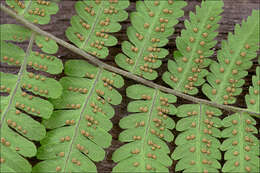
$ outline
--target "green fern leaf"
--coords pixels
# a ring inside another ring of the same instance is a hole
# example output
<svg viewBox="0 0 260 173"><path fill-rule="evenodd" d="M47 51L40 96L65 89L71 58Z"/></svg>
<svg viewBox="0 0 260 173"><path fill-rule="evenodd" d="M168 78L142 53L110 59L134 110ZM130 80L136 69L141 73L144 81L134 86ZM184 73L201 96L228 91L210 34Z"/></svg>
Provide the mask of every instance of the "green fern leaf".
<svg viewBox="0 0 260 173"><path fill-rule="evenodd" d="M52 1L52 2L48 0L28 0L24 1L10 0L6 0L7 5L13 9L17 14L22 16L29 21L34 23L43 25L44 24L48 24L50 21L51 15L55 14L57 13L59 8L57 3Z"/></svg>
<svg viewBox="0 0 260 173"><path fill-rule="evenodd" d="M201 6L202 7L196 6L196 14L190 12L190 22L186 20L185 25L186 29L181 31L181 36L176 38L176 44L178 51L174 52L174 57L175 61L169 60L168 63L168 71L163 74L163 80L174 89L186 93L193 95L198 93L197 87L201 85L205 82L204 78L208 72L205 68L211 63L211 60L207 58L213 55L214 51L210 49L215 46L217 42L215 39L218 33L214 31L218 29L219 25L217 24L221 18L220 14L222 13L223 1L202 1Z"/></svg>
<svg viewBox="0 0 260 173"><path fill-rule="evenodd" d="M259 148L259 141L254 134L258 134L258 130L255 128L256 122L253 117L246 113L239 112L227 117L223 121L223 126L226 127L222 132L222 137L227 138L222 144L221 149L225 152L224 159L227 160L224 165L222 169L223 172L260 172L260 162L259 157L260 153ZM249 95L245 96L248 109L255 112L259 112L260 99L259 98L260 73L260 69L258 66L256 69L256 76L253 76L252 80L253 86L249 88Z"/></svg>
<svg viewBox="0 0 260 173"><path fill-rule="evenodd" d="M35 117L46 119L51 116L53 109L53 105L45 99L36 96L41 96L45 98L56 98L60 97L62 90L61 85L56 80L41 75L26 71L26 67L32 67L38 70L54 74L60 73L62 71L63 67L61 60L57 59L56 57L37 52L31 50L34 40L34 33L27 29L21 26L10 24L0 25L1 35L1 42L0 49L1 63L6 63L13 66L20 67L18 75L0 72L1 80L0 93L1 91L1 106L0 115L1 119L0 123L1 131L1 172L31 172L31 165L24 157L32 157L36 155L36 145L31 141L38 141L44 138L46 134L45 127L41 124L33 119ZM12 42L20 42L30 40L30 42L26 52L21 48Z"/></svg>
<svg viewBox="0 0 260 173"><path fill-rule="evenodd" d="M185 13L181 10L186 4L186 2L180 1L157 1L145 0L144 2L140 1L136 2L136 6L137 12L133 12L130 17L132 26L128 27L127 32L128 37L130 41L126 41L122 43L122 49L124 54L121 53L116 56L115 60L117 64L122 68L126 70L150 80L154 79L158 76L157 72L152 69L156 69L160 67L162 63L160 59L165 58L169 52L165 49L160 47L165 46L168 42L168 37L174 33L173 26L177 24L178 22L177 18L181 17Z"/></svg>
<svg viewBox="0 0 260 173"><path fill-rule="evenodd" d="M29 40L32 33L29 29L23 27L23 26L12 24L4 24L0 26L1 33L1 37L0 40L20 42L28 41ZM46 37L40 35L36 35L35 40L36 45L44 52L48 54L53 54L57 53L58 50L58 46L56 42ZM49 63L49 61L47 61L45 62L49 65L58 63ZM51 57L52 62L56 58ZM62 71L55 73L56 74L60 73Z"/></svg>
<svg viewBox="0 0 260 173"><path fill-rule="evenodd" d="M33 168L33 172L53 172L57 171L66 172L96 172L96 166L92 161L97 162L103 160L105 156L104 148L110 147L112 136L107 132L112 128L112 124L110 120L114 115L115 111L111 105L117 105L121 103L122 97L115 89L123 86L124 82L122 77L118 75L92 65L83 60L71 60L66 62L65 69L65 73L68 77L63 77L60 81L64 89L62 96L58 99L54 99L52 102L56 109L50 119L43 121L43 124L50 130L47 134L47 137L41 141L41 146L38 151L37 158L44 161L40 162Z"/></svg>
<svg viewBox="0 0 260 173"><path fill-rule="evenodd" d="M172 158L175 160L179 160L176 166L175 170L178 171L184 170L184 172L217 172L221 167L220 163L217 161L221 159L221 154L218 148L220 147L220 143L217 137L220 137L221 133L218 128L221 127L221 120L217 116L221 116L221 112L219 109L210 107L205 105L191 104L186 104L178 107L178 111L177 116L183 118L178 121L176 126L176 130L183 132L178 135L175 141L177 147L172 154Z"/></svg>
<svg viewBox="0 0 260 173"><path fill-rule="evenodd" d="M121 25L118 22L126 20L128 16L127 11L123 10L129 6L129 0L120 1L116 0L117 1L107 1L99 0L95 1L93 0L89 1L85 0L76 2L75 8L78 15L72 17L71 21L71 25L66 31L66 35L70 41L74 43L78 47L83 50L93 55L103 59L107 57L109 53L107 46L113 46L117 44L117 40L114 36L107 34L117 32L121 29Z"/></svg>
<svg viewBox="0 0 260 173"><path fill-rule="evenodd" d="M242 92L242 88L241 88L244 83L243 77L245 77L248 73L246 70L252 66L252 59L256 58L259 47L259 21L258 23L259 15L259 10L254 10L251 16L248 17L247 22L243 21L241 27L238 25L236 25L234 35L230 33L227 41L222 42L222 49L218 53L218 62L213 62L210 67L211 73L208 74L207 78L208 84L204 84L202 90L205 95L213 101L217 103L231 104L235 103L236 99L235 96L237 96Z"/></svg>
<svg viewBox="0 0 260 173"><path fill-rule="evenodd" d="M134 85L127 88L127 96L136 100L129 103L127 108L128 112L134 112L134 113L120 120L120 127L126 130L121 133L118 139L123 142L129 142L118 149L114 152L112 157L113 161L119 163L113 168L113 172L148 172L152 170L158 172L168 172L168 167L172 165L172 161L168 155L170 151L165 142L171 142L173 139L173 135L169 130L174 128L175 122L167 115L172 115L176 113L176 108L171 103L176 102L176 97L172 95L166 94L154 89L146 87L142 85Z"/></svg>

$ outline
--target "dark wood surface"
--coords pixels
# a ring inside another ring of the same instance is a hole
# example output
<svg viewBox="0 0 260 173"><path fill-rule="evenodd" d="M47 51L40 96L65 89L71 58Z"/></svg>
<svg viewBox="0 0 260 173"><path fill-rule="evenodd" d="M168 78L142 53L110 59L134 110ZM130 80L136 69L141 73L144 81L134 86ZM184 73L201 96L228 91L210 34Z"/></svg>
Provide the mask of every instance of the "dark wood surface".
<svg viewBox="0 0 260 173"><path fill-rule="evenodd" d="M221 44L221 40L226 39L228 32L232 32L236 23L241 25L241 21L251 14L252 9L259 9L259 0L224 0L224 11L220 23L219 34L217 38L218 43L215 50L219 49ZM125 92L126 87L136 82L129 79L125 79L125 86L119 90L123 96L123 100L121 105L115 107L116 113L112 121L114 125L110 132L113 137L112 145L106 150L107 153L104 161L96 163L99 172L110 172L115 165L111 159L113 152L123 144L118 139L119 133L123 130L118 125L120 119L128 114L126 108L130 100L126 97ZM69 42L64 33L66 29L70 24L70 18L76 14L74 8L75 1L61 0L62 1L59 5L60 9L57 15L52 16L50 24L42 26L40 27L44 30L51 33L57 37ZM172 52L176 50L175 41L176 37L180 35L180 30L184 28L183 21L188 18L189 11L194 11L196 5L200 3L200 1L192 0L188 1L188 6L184 8L185 16L179 19L180 23L176 25L174 34L169 39L169 43L166 47L170 53L163 61L163 65L159 70L159 75L163 73L167 67L167 60L172 58ZM118 38L118 45L109 48L110 52L109 57L105 61L109 64L116 66L113 59L117 54L121 52L121 45L122 41L127 40L126 29L130 24L129 19L121 23L123 28L119 33L112 34ZM246 82L243 88L242 97L239 97L237 101L234 105L236 106L245 107L245 103L243 97L248 91L248 88L251 82L251 77L255 72L257 64L255 58L254 62L254 66L250 69L247 77L245 78ZM83 58L60 46L57 56L61 58L64 62L69 59L76 58ZM16 21L1 11L1 24L10 23L16 23ZM17 73L19 69L14 67L10 67L1 63L0 70L6 72ZM135 11L135 1L131 1L131 4L127 10L129 12ZM178 97L178 101L175 105L177 106L184 103L189 103L189 102ZM158 77L155 82L165 86L168 86ZM35 158L29 158L30 162L34 165L39 161ZM174 172L174 168L176 163L175 161L170 168L170 172ZM173 141L169 145L172 152L175 146ZM64 74L53 76L57 79L60 79ZM196 97L206 98L201 92ZM175 136L179 133L174 130L173 131ZM225 115L230 114L230 112L224 111ZM179 119L174 117L173 119L176 121ZM21 45L22 47L26 47L25 45ZM216 58L215 54L212 58ZM222 160L220 164L224 164ZM2 0L1 3L5 3Z"/></svg>

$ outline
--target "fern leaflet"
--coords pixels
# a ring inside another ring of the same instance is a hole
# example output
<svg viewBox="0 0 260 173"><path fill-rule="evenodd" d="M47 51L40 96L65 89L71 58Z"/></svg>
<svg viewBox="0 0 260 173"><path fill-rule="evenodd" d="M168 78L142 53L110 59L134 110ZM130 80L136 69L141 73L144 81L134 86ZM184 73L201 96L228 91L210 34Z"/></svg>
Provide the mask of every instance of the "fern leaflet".
<svg viewBox="0 0 260 173"><path fill-rule="evenodd" d="M112 159L119 163L113 168L113 172L148 172L152 171L161 172L168 172L168 167L173 163L168 155L170 151L165 142L171 142L173 139L173 135L169 130L174 128L175 122L167 115L172 115L176 113L176 108L170 103L176 102L176 97L142 85L134 85L127 88L127 96L136 100L129 103L127 108L129 112L133 112L135 113L120 120L120 127L126 130L121 133L118 139L123 142L130 142L117 149L113 154Z"/></svg>
<svg viewBox="0 0 260 173"><path fill-rule="evenodd" d="M126 20L128 16L127 12L123 10L129 6L129 0L120 1L116 0L115 1L93 0L85 0L81 1L76 2L75 8L78 15L72 17L71 21L71 25L66 31L66 35L70 41L74 43L78 47L83 50L93 55L103 59L107 57L109 52L107 46L113 46L117 44L117 40L114 36L107 34L117 32L121 29L121 25L117 22Z"/></svg>
<svg viewBox="0 0 260 173"><path fill-rule="evenodd" d="M167 36L168 37L173 34L174 31L172 27L178 23L177 18L181 17L185 13L181 10L187 3L183 1L157 1L145 0L144 2L140 1L136 2L136 6L137 12L133 12L130 17L132 26L128 27L127 32L128 37L130 41L126 41L122 43L122 49L124 54L121 53L116 56L115 60L118 65L122 68L134 74L140 75L147 79L151 80L155 79L158 75L154 69L156 69L160 67L162 63L160 59L165 58L168 54L168 50L160 47L165 46L168 42Z"/></svg>
<svg viewBox="0 0 260 173"><path fill-rule="evenodd" d="M221 111L218 109L210 107L205 105L191 104L186 104L178 107L177 116L180 117L185 117L177 122L176 129L179 131L184 131L179 135L178 135L175 141L177 147L173 153L171 157L175 160L179 160L176 166L176 171L184 170L184 172L217 172L221 167L220 163L216 160L221 160L221 154L218 148L220 147L220 143L217 137L220 137L221 133L218 128L221 127L221 120L217 116L221 116Z"/></svg>
<svg viewBox="0 0 260 173"><path fill-rule="evenodd" d="M248 17L247 22L243 21L241 27L238 25L236 25L234 35L230 34L228 36L228 40L222 42L222 49L218 53L218 62L213 62L210 67L211 72L207 76L207 80L210 84L204 84L202 88L203 93L214 102L228 104L233 104L236 100L235 96L239 95L242 91L241 87L244 83L243 77L245 77L248 73L246 70L252 66L252 62L250 60L254 59L257 55L257 51L259 48L259 21L258 23L259 15L259 10L253 10L252 15Z"/></svg>
<svg viewBox="0 0 260 173"><path fill-rule="evenodd" d="M221 14L223 5L224 5L222 1L202 1L201 6L202 7L196 6L196 15L191 12L190 15L190 23L186 19L185 24L186 30L182 30L181 36L176 38L176 44L178 51L174 52L174 57L175 61L169 60L168 63L168 71L163 74L163 80L168 84L174 89L186 93L194 95L198 93L198 89L195 87L202 85L205 81L203 78L207 75L208 71L205 69L211 62L211 60L207 58L213 55L214 51L209 49L215 46L217 42L214 38L219 34L215 32L218 28L218 22L221 18L220 14Z"/></svg>
<svg viewBox="0 0 260 173"><path fill-rule="evenodd" d="M34 23L43 25L44 24L48 24L50 21L51 15L57 13L59 8L58 9L58 5L56 2L52 2L49 0L28 0L24 1L12 0L6 0L7 5L13 9L17 14L22 16L27 20Z"/></svg>
<svg viewBox="0 0 260 173"><path fill-rule="evenodd" d="M111 119L115 113L113 107L109 104L116 105L121 103L122 97L115 89L123 86L124 82L122 77L118 75L96 67L81 60L71 60L66 62L65 67L65 73L68 77L63 77L60 82L64 89L63 93L61 98L52 101L56 109L50 119L44 121L43 124L50 130L47 134L47 137L41 141L41 146L38 150L37 158L44 161L40 162L33 168L33 172L52 172L56 171L69 172L96 172L96 166L92 161L96 162L103 160L105 156L105 152L103 148L109 147L112 139L111 135L108 132L112 127Z"/></svg>

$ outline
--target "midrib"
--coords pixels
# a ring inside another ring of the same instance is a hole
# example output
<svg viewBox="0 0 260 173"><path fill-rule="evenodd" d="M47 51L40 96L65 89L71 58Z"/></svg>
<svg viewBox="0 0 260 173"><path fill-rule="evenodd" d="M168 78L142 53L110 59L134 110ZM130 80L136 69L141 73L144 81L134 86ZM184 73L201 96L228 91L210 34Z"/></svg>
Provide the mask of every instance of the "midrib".
<svg viewBox="0 0 260 173"><path fill-rule="evenodd" d="M83 49L86 45L90 39L94 31L99 18L101 16L101 12L102 12L104 7L103 6L104 1L102 0L100 5L100 9L99 7L98 12L95 17L94 23L91 28L91 30L87 37L80 48L81 49Z"/></svg>
<svg viewBox="0 0 260 173"><path fill-rule="evenodd" d="M28 6L23 10L21 15L24 16L26 12L30 9L32 2L32 0L31 0L28 2Z"/></svg>
<svg viewBox="0 0 260 173"><path fill-rule="evenodd" d="M31 52L31 51L35 36L35 32L32 32L31 38L30 39L29 44L27 48L25 57L24 58L23 62L19 71L18 74L17 80L13 90L11 92L9 96L10 96L10 99L7 106L4 110L2 116L0 124L0 129L2 126L2 124L5 118L13 103L13 101L17 92L18 88L19 88L21 83L22 77L26 68L27 63L27 59Z"/></svg>
<svg viewBox="0 0 260 173"><path fill-rule="evenodd" d="M218 88L218 91L216 95L214 100L211 101L215 101L217 103L221 102L221 100L218 100L223 92L222 92L224 88L224 84L228 83L227 82L227 77L229 76L234 65L236 60L237 60L237 56L239 55L240 51L244 45L246 41L251 34L254 30L255 25L254 27L253 25L253 28L252 26L250 32L247 33L249 33L241 42L244 44L240 44L240 45L239 49L236 49L237 51L234 56L234 58L231 58L231 61L229 65L225 70L224 75L222 79L223 79L220 84Z"/></svg>
<svg viewBox="0 0 260 173"><path fill-rule="evenodd" d="M99 70L93 83L89 93L86 97L84 104L81 110L79 118L76 124L76 125L73 136L70 143L69 149L67 153L64 168L64 172L66 172L66 170L70 156L74 143L79 131L80 122L81 122L84 112L91 97L95 89L96 85L103 70L104 69L99 68Z"/></svg>
<svg viewBox="0 0 260 173"><path fill-rule="evenodd" d="M197 34L197 37L195 39L194 48L192 48L192 50L191 54L188 59L189 60L187 64L186 68L184 68L184 71L179 83L177 85L175 89L181 92L180 87L182 87L183 82L186 81L187 81L187 73L190 72L191 68L190 67L193 61L193 59L195 52L196 51L199 44L200 39L198 38L200 38L202 33L202 29L205 25L208 17L212 8L212 6L210 6L209 10L206 12L208 12L204 19L202 23L203 23L203 25L201 24L198 30L199 30Z"/></svg>
<svg viewBox="0 0 260 173"><path fill-rule="evenodd" d="M241 124L237 127L239 127L238 134L239 135L238 140L239 138L238 142L241 142L243 144L244 142L245 140L243 136L244 136L244 130L245 132L244 124L245 120L244 122L244 115L243 117L242 112L238 112L239 116L238 115L239 119L239 124ZM239 164L241 164L242 169L240 170L245 170L244 165L245 167L244 162L244 147L242 144L242 148L240 143L240 146L238 143L239 147L239 160L240 158Z"/></svg>
<svg viewBox="0 0 260 173"><path fill-rule="evenodd" d="M145 37L144 38L142 45L142 47L138 54L134 65L131 71L130 72L134 74L136 70L136 68L138 65L139 60L143 54L144 50L148 47L146 46L145 46L147 42L147 40L149 41L151 37L151 32L153 31L154 27L154 26L160 15L161 10L164 6L166 1L160 3L163 3L163 5L161 5L158 11L160 12L156 14L153 18L154 19L152 23L149 27L148 31Z"/></svg>
<svg viewBox="0 0 260 173"><path fill-rule="evenodd" d="M200 167L201 163L200 165L201 161L201 151L200 153L201 147L201 126L200 122L201 124L202 110L202 106L203 105L199 104L199 109L200 113L197 120L198 128L196 128L196 136L199 136L195 138L196 142L196 146L195 149L197 158L195 162L199 162L194 164L199 165L199 167L198 171L204 172L203 171L201 165Z"/></svg>
<svg viewBox="0 0 260 173"><path fill-rule="evenodd" d="M147 121L146 124L147 124L144 134L145 134L143 139L142 142L142 156L144 162L145 159L145 146L147 145L147 141L145 140L147 140L146 136L147 138L147 133L148 133L150 129L152 112L153 111L156 100L159 93L159 92L160 91L156 90L153 96L153 101L151 106L150 109L148 116L149 116Z"/></svg>

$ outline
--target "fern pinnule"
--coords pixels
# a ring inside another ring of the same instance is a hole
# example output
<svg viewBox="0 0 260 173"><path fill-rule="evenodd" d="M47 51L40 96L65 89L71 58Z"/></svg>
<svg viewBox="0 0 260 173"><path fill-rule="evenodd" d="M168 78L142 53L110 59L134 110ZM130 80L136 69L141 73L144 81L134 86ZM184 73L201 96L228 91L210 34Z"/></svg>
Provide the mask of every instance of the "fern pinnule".
<svg viewBox="0 0 260 173"><path fill-rule="evenodd" d="M53 172L57 171L66 172L96 172L97 170L93 161L96 162L103 160L105 156L104 148L110 147L112 136L107 132L112 128L112 124L110 120L114 115L115 111L111 105L117 105L121 103L122 97L116 89L122 87L124 83L123 78L118 75L92 65L83 60L71 60L66 62L65 67L65 73L67 76L62 78L60 82L64 89L61 98L52 100L52 102L56 110L54 112L50 119L42 121L43 123L49 131L46 138L41 141L41 146L38 150L37 158L44 161L40 162L33 168L33 172Z"/></svg>
<svg viewBox="0 0 260 173"><path fill-rule="evenodd" d="M182 9L187 3L183 1L157 1L145 0L143 1L137 1L136 6L137 12L132 12L130 16L132 26L128 27L127 33L129 40L122 43L122 49L124 54L121 53L116 56L115 60L118 66L126 70L150 80L155 79L158 75L156 71L154 70L160 67L162 63L160 59L164 58L169 54L168 50L160 47L165 46L168 42L168 37L174 33L173 26L177 24L178 22L177 18L182 17L184 13Z"/></svg>
<svg viewBox="0 0 260 173"><path fill-rule="evenodd" d="M201 104L185 104L178 107L177 116L183 118L177 122L176 126L176 130L181 131L181 132L176 138L175 142L177 147L172 154L172 158L175 160L179 160L177 163L175 170L178 171L184 170L184 172L217 172L221 167L220 163L217 161L221 159L221 154L218 148L219 148L221 144L217 138L221 136L221 131L217 128L221 127L221 120L217 117L222 114L220 110L216 108L211 107Z"/></svg>
<svg viewBox="0 0 260 173"><path fill-rule="evenodd" d="M252 78L252 82L253 86L250 86L249 89L249 94L245 96L245 100L247 104L247 108L250 110L257 112L260 112L260 95L259 97L260 93L260 67L259 65L256 69L256 76L253 76Z"/></svg>
<svg viewBox="0 0 260 173"><path fill-rule="evenodd" d="M118 32L121 28L121 26L118 22L126 20L128 16L128 14L124 9L129 6L129 1L127 0L106 1L102 0L93 0L89 1L85 0L76 2L75 7L76 11L78 15L71 17L71 26L66 31L66 35L70 41L74 43L78 47L83 50L93 55L103 59L107 57L109 53L108 46L113 46L117 44L117 38L109 34L110 33Z"/></svg>
<svg viewBox="0 0 260 173"><path fill-rule="evenodd" d="M247 21L243 21L241 26L237 25L236 24L234 34L229 33L227 41L223 41L221 50L218 51L218 62L213 62L210 67L211 72L207 76L207 80L209 84L204 84L202 88L203 93L211 100L217 103L232 104L236 102L236 98L242 91L241 87L245 84L243 78L248 74L247 70L252 66L252 59L256 58L259 47L259 21L258 23L259 15L259 10L253 10L252 15L248 17Z"/></svg>
<svg viewBox="0 0 260 173"><path fill-rule="evenodd" d="M23 42L29 40L30 37L32 33L30 30L22 26L13 24L2 24L0 30L1 28L1 40L5 40L17 42ZM58 50L58 46L56 42L55 41L41 35L36 35L35 38L35 42L38 47L41 51L46 53L49 54L55 54ZM49 65L53 64L57 64L57 62L55 63L49 63L49 61L46 61ZM51 60L53 61L57 60L55 58L51 57ZM61 72L61 71L58 72L54 74L57 74ZM46 60L43 58L42 58L44 62ZM42 70L40 69L38 68L38 70Z"/></svg>
<svg viewBox="0 0 260 173"><path fill-rule="evenodd" d="M50 21L51 15L55 14L57 13L59 8L57 3L49 0L28 0L24 1L10 0L6 0L7 5L13 9L17 14L22 16L27 20L34 23L43 25L44 24L48 24Z"/></svg>
<svg viewBox="0 0 260 173"><path fill-rule="evenodd" d="M171 142L173 139L173 135L169 130L174 128L175 122L167 115L172 115L176 113L176 108L171 103L176 102L176 97L142 85L132 85L126 89L127 96L136 100L129 103L127 108L128 112L132 112L134 113L120 120L120 128L126 129L119 136L119 140L123 142L129 142L118 149L114 152L112 157L113 161L119 163L113 168L113 172L147 172L151 171L162 172L169 172L168 167L173 163L168 155L170 151L166 143L164 142Z"/></svg>
<svg viewBox="0 0 260 173"><path fill-rule="evenodd" d="M190 14L190 21L185 20L184 24L185 24L186 29L181 31L181 36L177 37L176 41L176 45L178 50L174 53L174 57L175 61L171 60L168 61L168 71L163 74L163 80L174 89L186 93L194 95L198 93L198 89L196 87L201 85L205 82L204 78L208 72L205 68L211 63L211 60L207 58L213 55L214 51L210 49L215 46L217 42L215 39L218 33L214 31L216 31L219 27L218 23L221 18L220 14L222 13L223 1L202 1L201 6L202 7L196 6L196 15L192 11Z"/></svg>
<svg viewBox="0 0 260 173"><path fill-rule="evenodd" d="M44 71L51 74L56 74L61 72L63 68L62 61L53 56L51 56L41 53L32 51L32 46L35 40L42 36L35 36L35 34L29 30L21 26L10 24L5 24L0 26L1 32L1 43L0 48L1 62L6 63L20 68L18 75L0 72L1 80L0 92L6 94L1 96L1 110L0 114L1 120L0 124L1 130L1 159L5 161L1 165L1 171L6 172L31 172L31 165L24 157L32 157L36 155L36 145L30 140L38 141L45 137L46 131L44 126L31 117L40 117L45 119L49 118L53 110L53 105L48 101L36 96L41 96L47 98L58 98L61 94L62 89L60 84L55 79L40 75L33 72L27 72L25 67L32 67L38 70ZM13 43L26 41L30 39L29 45L26 52L21 48ZM47 46L45 50L49 52L57 52L56 48L52 49ZM41 43L47 45L47 41ZM15 164L14 160L19 161Z"/></svg>
<svg viewBox="0 0 260 173"><path fill-rule="evenodd" d="M222 144L221 148L225 153L224 158L226 161L222 169L223 172L259 172L260 170L259 157L260 153L259 146L259 141L255 135L259 133L255 126L256 124L256 120L252 116L247 113L242 112L238 112L225 118L222 123L225 128L222 132L222 137L227 138ZM246 95L245 97L248 109L252 111L259 112L260 99L259 98L260 74L260 69L258 66L256 69L256 76L252 76L252 84L254 85L249 88L249 95Z"/></svg>

